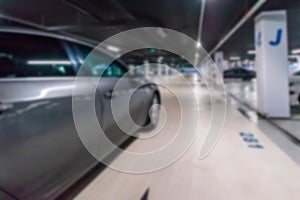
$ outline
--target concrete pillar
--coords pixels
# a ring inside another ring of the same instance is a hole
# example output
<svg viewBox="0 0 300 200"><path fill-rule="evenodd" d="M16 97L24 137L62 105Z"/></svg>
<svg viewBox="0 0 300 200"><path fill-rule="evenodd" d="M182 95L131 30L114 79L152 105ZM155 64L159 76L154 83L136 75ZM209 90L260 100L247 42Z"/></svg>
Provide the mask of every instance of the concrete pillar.
<svg viewBox="0 0 300 200"><path fill-rule="evenodd" d="M158 56L157 63L158 63L157 66L157 75L160 76L162 75L162 67L163 67L161 63L162 63L163 58L161 55L159 58Z"/></svg>
<svg viewBox="0 0 300 200"><path fill-rule="evenodd" d="M296 56L297 64L297 70L295 71L299 71L300 69L300 56Z"/></svg>
<svg viewBox="0 0 300 200"><path fill-rule="evenodd" d="M162 75L162 66L159 62L159 64L157 64L157 75L160 76Z"/></svg>
<svg viewBox="0 0 300 200"><path fill-rule="evenodd" d="M165 74L165 76L168 76L169 74L169 67L166 65L164 65L165 69L164 68Z"/></svg>
<svg viewBox="0 0 300 200"><path fill-rule="evenodd" d="M129 65L129 74L131 75L135 75L135 66L133 65Z"/></svg>
<svg viewBox="0 0 300 200"><path fill-rule="evenodd" d="M224 56L223 52L219 51L221 52L216 52L214 55L214 61L216 64L221 74L224 70L224 66L223 68L224 60Z"/></svg>
<svg viewBox="0 0 300 200"><path fill-rule="evenodd" d="M273 118L286 118L290 117L289 93L288 78L288 54L287 31L287 22L286 11L270 11L268 12L262 12L255 20L255 36L257 77L257 90L258 110L267 116Z"/></svg>
<svg viewBox="0 0 300 200"><path fill-rule="evenodd" d="M239 59L239 61L237 61L237 67L242 67L242 63Z"/></svg>
<svg viewBox="0 0 300 200"><path fill-rule="evenodd" d="M146 60L144 62L144 75L145 79L148 79L149 78L150 70L149 62L150 61Z"/></svg>

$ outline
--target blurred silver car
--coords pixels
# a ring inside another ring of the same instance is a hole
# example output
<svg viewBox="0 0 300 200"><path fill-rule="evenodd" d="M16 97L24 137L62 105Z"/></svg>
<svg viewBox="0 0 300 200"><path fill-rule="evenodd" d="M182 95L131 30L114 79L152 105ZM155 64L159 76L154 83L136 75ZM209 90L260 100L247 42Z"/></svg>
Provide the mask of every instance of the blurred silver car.
<svg viewBox="0 0 300 200"><path fill-rule="evenodd" d="M52 199L61 193L98 163L88 152L81 142L76 132L72 112L72 92L76 73L85 57L92 50L91 46L64 36L32 30L6 29L0 30L0 160L0 199ZM103 84L98 85L96 93L96 109L99 121L110 140L118 146L130 136L123 133L112 118L111 103L111 98L118 98L120 103L116 106L123 107L122 100L128 91L145 81L138 78L128 78L119 95L112 95L112 91L116 83L123 74L127 72L127 66L117 59L104 72L102 80ZM149 109L152 105L160 102L160 95L156 85L145 83L143 87L139 87L130 100L130 115L136 123L142 126L149 124L155 126L156 120L150 120ZM92 66L89 76L97 78L99 70ZM118 114L122 117L129 117L122 113ZM158 113L153 113L154 118ZM102 53L104 57L109 55ZM119 109L121 113L125 109Z"/></svg>

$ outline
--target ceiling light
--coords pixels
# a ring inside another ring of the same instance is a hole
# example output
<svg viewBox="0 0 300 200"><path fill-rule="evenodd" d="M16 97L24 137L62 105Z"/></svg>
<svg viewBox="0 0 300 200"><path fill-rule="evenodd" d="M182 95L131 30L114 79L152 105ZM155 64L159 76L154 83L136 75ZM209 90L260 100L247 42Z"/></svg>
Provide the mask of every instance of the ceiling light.
<svg viewBox="0 0 300 200"><path fill-rule="evenodd" d="M287 57L292 58L298 58L298 56L294 55L290 55Z"/></svg>
<svg viewBox="0 0 300 200"><path fill-rule="evenodd" d="M250 61L247 59L245 59L243 63L246 65L248 65Z"/></svg>
<svg viewBox="0 0 300 200"><path fill-rule="evenodd" d="M300 54L300 49L294 49L293 51L292 49L292 54Z"/></svg>
<svg viewBox="0 0 300 200"><path fill-rule="evenodd" d="M240 60L241 58L237 56L233 57L230 57L230 60Z"/></svg>
<svg viewBox="0 0 300 200"><path fill-rule="evenodd" d="M119 48L114 46L108 45L107 48L109 51L118 52L121 50Z"/></svg>
<svg viewBox="0 0 300 200"><path fill-rule="evenodd" d="M72 62L67 60L28 60L27 63L29 65L72 65Z"/></svg>
<svg viewBox="0 0 300 200"><path fill-rule="evenodd" d="M247 54L248 53L250 55L255 55L256 53L256 51L254 50L248 50Z"/></svg>
<svg viewBox="0 0 300 200"><path fill-rule="evenodd" d="M158 28L157 31L156 31L158 35L159 35L163 38L165 38L167 35L162 28Z"/></svg>
<svg viewBox="0 0 300 200"><path fill-rule="evenodd" d="M196 44L196 47L199 48L201 47L201 42L198 41Z"/></svg>

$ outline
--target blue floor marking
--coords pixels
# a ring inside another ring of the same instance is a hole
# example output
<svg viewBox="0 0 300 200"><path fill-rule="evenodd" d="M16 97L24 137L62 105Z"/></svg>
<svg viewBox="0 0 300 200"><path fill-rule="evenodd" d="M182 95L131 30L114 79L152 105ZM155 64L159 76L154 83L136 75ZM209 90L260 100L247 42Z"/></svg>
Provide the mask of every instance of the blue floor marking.
<svg viewBox="0 0 300 200"><path fill-rule="evenodd" d="M260 144L258 139L256 139L253 133L248 133L240 132L240 136L244 139L242 140L247 143L249 148L261 149L265 149L263 148L265 147Z"/></svg>

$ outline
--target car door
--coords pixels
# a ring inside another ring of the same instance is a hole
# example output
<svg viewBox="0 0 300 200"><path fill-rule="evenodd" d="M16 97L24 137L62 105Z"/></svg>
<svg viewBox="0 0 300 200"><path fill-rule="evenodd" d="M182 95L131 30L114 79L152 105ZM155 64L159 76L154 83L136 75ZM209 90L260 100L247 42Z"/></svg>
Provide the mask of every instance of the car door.
<svg viewBox="0 0 300 200"><path fill-rule="evenodd" d="M102 75L101 79L97 86L98 92L101 97L101 101L103 104L103 114L102 118L103 122L103 129L106 135L114 144L119 145L126 140L129 136L134 134L138 129L136 126L127 120L131 117L136 124L144 125L140 123L145 122L146 118L146 113L144 113L145 103L144 98L146 98L142 93L142 89L140 88L135 91L133 90L137 87L137 83L129 77L122 77L125 74L127 70L116 62L114 62L108 67L107 67ZM121 84L116 85L121 77ZM127 103L128 99L130 99L128 105Z"/></svg>
<svg viewBox="0 0 300 200"><path fill-rule="evenodd" d="M90 74L96 78L101 77L100 81L97 83L97 89L101 100L103 111L101 115L102 128L107 136L114 144L119 145L138 130L137 126L135 126L128 122L128 118L131 117L135 123L141 126L144 125L148 115L149 100L150 95L145 87L138 88L141 84L141 80L127 74L128 68L117 60L112 63L108 66L104 65L109 56L103 52L98 51L95 55L97 61L92 61L92 59L85 60L85 64L90 70ZM81 60L84 60L91 51L91 48L85 46L77 45L81 52L82 56ZM121 84L118 84L118 87L115 86L122 76ZM130 98L129 105L125 103ZM129 110L130 116L128 116L128 108ZM120 123L123 129L119 127ZM128 135L124 132L130 133ZM114 115L112 114L114 109Z"/></svg>
<svg viewBox="0 0 300 200"><path fill-rule="evenodd" d="M0 33L0 148L0 187L18 199L46 199L53 198L64 189L89 170L97 161L89 154L81 143L76 132L72 115L72 92L75 73L72 64L62 46L57 39L32 35L16 33Z"/></svg>

